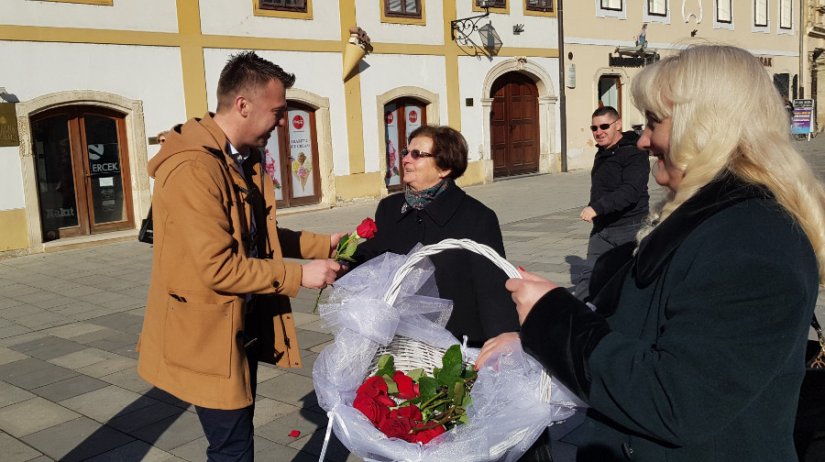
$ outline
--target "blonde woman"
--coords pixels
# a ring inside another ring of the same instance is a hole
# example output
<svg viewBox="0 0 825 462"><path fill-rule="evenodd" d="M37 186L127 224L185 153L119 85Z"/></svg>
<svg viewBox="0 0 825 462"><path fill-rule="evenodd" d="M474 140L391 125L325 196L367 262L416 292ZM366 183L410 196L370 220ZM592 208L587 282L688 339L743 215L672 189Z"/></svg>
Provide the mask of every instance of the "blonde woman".
<svg viewBox="0 0 825 462"><path fill-rule="evenodd" d="M796 461L792 436L798 391L803 376L805 339L825 266L825 193L806 163L789 143L787 117L781 100L758 60L746 51L728 46L697 46L645 68L631 84L635 103L647 116L647 126L637 145L655 158L654 179L669 190L668 198L652 215L633 256L595 296L596 313L555 284L525 272L525 280L508 280L522 325L520 339L525 349L543 362L550 372L591 405L584 423L564 438L577 446L577 460L696 461ZM478 360L482 365L492 353L519 339L504 333L486 343Z"/></svg>

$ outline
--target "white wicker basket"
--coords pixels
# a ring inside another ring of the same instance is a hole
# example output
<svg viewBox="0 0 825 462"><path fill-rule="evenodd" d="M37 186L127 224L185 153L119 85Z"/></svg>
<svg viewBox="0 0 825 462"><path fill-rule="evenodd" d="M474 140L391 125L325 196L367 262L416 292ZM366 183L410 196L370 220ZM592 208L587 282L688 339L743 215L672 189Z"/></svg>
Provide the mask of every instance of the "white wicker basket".
<svg viewBox="0 0 825 462"><path fill-rule="evenodd" d="M438 243L425 246L409 256L406 261L397 271L384 298L389 305L393 305L397 298L403 281L421 260L446 250L461 249L471 251L485 257L501 269L511 278L522 278L520 272L510 263L490 247L468 239L445 239ZM395 336L391 342L385 347L379 348L369 369L371 376L377 369L377 362L382 355L389 354L393 355L396 369L407 372L414 369L422 369L428 374L432 374L433 367L440 367L445 350L426 344L418 340L403 336ZM551 380L547 373L542 373L542 402L550 402Z"/></svg>

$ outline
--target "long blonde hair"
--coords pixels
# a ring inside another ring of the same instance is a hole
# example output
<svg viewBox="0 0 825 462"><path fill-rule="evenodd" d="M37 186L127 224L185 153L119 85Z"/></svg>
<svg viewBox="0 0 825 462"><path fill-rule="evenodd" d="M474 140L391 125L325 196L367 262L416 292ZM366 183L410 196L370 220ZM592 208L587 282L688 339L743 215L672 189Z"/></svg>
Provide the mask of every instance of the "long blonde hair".
<svg viewBox="0 0 825 462"><path fill-rule="evenodd" d="M793 147L790 141L788 115L781 98L760 62L748 52L736 47L720 45L701 45L691 47L646 68L634 79L631 90L635 106L659 119L672 118L669 154L670 161L685 173L677 192L670 193L661 207L651 212L651 220L662 221L723 170L727 169L743 180L767 187L801 227L811 242L817 257L820 281L825 283L825 191L806 161Z"/></svg>

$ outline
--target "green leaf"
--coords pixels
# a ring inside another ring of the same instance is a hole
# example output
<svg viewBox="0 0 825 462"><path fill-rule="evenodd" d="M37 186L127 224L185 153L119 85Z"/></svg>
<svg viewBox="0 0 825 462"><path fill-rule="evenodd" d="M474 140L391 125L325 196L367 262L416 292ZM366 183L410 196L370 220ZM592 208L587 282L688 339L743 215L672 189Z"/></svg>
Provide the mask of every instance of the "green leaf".
<svg viewBox="0 0 825 462"><path fill-rule="evenodd" d="M387 376L391 377L395 374L394 357L390 354L385 354L380 357L378 361L378 369L374 376Z"/></svg>
<svg viewBox="0 0 825 462"><path fill-rule="evenodd" d="M451 387L452 383L460 379L464 367L460 347L459 345L453 345L447 349L442 360L443 368L435 375L439 383L446 386Z"/></svg>
<svg viewBox="0 0 825 462"><path fill-rule="evenodd" d="M421 396L424 401L437 394L438 383L434 378L426 376L422 376L419 381L419 391Z"/></svg>
<svg viewBox="0 0 825 462"><path fill-rule="evenodd" d="M407 373L407 374L413 381L418 382L423 375L424 377L424 373L423 369L419 368L418 369L414 369L408 372Z"/></svg>
<svg viewBox="0 0 825 462"><path fill-rule="evenodd" d="M456 406L461 406L465 392L464 383L463 381L458 381L453 383L453 389L451 395L452 399Z"/></svg>
<svg viewBox="0 0 825 462"><path fill-rule="evenodd" d="M387 385L388 390L388 394L392 395L393 394L397 394L398 392L398 387L395 381L393 380L392 375L382 375L382 377Z"/></svg>

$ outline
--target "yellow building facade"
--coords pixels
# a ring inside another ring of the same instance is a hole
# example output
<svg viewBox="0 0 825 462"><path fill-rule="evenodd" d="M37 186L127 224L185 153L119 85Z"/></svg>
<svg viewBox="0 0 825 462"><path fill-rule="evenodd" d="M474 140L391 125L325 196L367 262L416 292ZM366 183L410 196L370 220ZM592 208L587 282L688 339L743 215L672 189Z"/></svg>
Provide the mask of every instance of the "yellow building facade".
<svg viewBox="0 0 825 462"><path fill-rule="evenodd" d="M216 107L217 76L230 54L249 49L298 75L295 87L288 91L289 111L287 124L266 146L266 168L278 184L276 192L282 213L328 207L363 198L377 198L400 190L399 154L410 132L422 124L448 124L462 131L470 146L470 165L461 184L478 184L507 176L560 171L558 33L555 0L492 0L486 9L468 0L416 0L401 2L382 0L246 0L238 2L207 0L0 0L0 47L5 63L0 73L0 253L32 253L116 239L133 239L151 204L151 182L145 165L159 149L156 135L191 117L199 117ZM355 26L369 34L371 53L354 58L346 52Z"/></svg>

